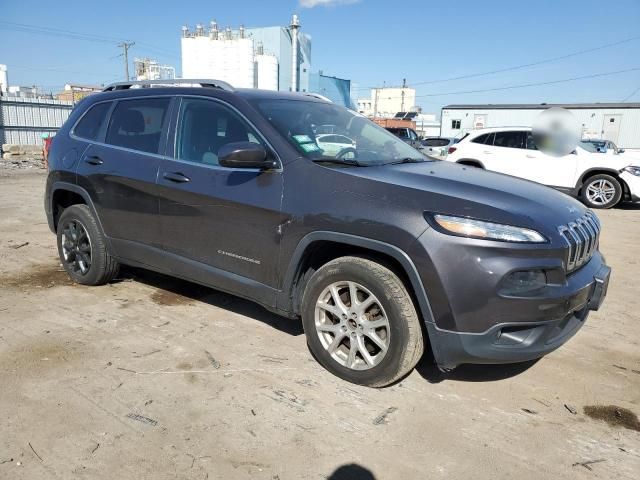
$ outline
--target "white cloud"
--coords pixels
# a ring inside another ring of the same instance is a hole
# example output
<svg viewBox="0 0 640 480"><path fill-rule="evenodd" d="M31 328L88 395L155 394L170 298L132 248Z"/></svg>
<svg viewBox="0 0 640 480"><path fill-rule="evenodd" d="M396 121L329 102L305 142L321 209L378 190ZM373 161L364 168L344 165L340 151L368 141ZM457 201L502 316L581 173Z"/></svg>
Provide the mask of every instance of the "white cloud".
<svg viewBox="0 0 640 480"><path fill-rule="evenodd" d="M336 6L357 3L361 0L299 0L299 5L303 8L313 8L319 6L331 7Z"/></svg>

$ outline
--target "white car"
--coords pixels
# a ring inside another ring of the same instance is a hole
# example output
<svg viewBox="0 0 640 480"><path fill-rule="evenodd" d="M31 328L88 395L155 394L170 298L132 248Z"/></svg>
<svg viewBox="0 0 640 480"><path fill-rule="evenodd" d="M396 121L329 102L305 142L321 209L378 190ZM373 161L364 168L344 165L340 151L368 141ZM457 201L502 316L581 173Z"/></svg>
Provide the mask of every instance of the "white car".
<svg viewBox="0 0 640 480"><path fill-rule="evenodd" d="M536 149L531 128L523 127L505 127L473 130L467 134L456 144L450 147L446 161L482 168L534 181L557 189L578 198L590 208L611 208L622 200L640 201L640 159L625 155L604 155L597 153L591 153L578 146L573 153L559 157L546 154Z"/></svg>
<svg viewBox="0 0 640 480"><path fill-rule="evenodd" d="M319 135L316 135L316 140L317 144L323 151L324 155L334 157L341 151L347 148L356 149L356 144L352 139L346 136L337 134L323 134Z"/></svg>

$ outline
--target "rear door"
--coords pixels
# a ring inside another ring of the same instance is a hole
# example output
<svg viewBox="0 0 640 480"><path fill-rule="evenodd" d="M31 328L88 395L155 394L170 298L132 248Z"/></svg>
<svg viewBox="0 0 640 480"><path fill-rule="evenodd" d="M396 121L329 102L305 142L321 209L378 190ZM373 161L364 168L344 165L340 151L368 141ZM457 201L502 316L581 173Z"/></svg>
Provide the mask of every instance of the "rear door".
<svg viewBox="0 0 640 480"><path fill-rule="evenodd" d="M526 178L531 177L527 167L525 144L525 131L498 131L488 138L482 149L483 155L482 160L486 169L510 175Z"/></svg>
<svg viewBox="0 0 640 480"><path fill-rule="evenodd" d="M523 168L523 177L553 187L573 188L575 185L575 177L578 160L578 154L576 153L560 156L555 156L547 154L537 149L533 136L531 132L526 132L526 149Z"/></svg>
<svg viewBox="0 0 640 480"><path fill-rule="evenodd" d="M131 99L115 100L110 107L109 121L102 126L94 141L90 142L80 160L77 171L79 185L86 189L92 197L105 234L115 240L113 245L118 255L127 257L127 242L159 246L158 200L156 194L156 180L161 158L160 152L164 151L171 101L171 97L142 97ZM88 135L82 131L82 119L71 134L79 137Z"/></svg>
<svg viewBox="0 0 640 480"><path fill-rule="evenodd" d="M158 180L161 190L160 213L164 250L178 257L183 264L197 261L195 268L214 267L216 276L228 272L237 280L241 277L272 286L276 286L280 237L278 233L283 187L282 171L261 171L257 169L240 169L221 167L218 162L218 152L224 144L245 141L260 143L270 150L266 142L249 122L230 105L217 99L198 97L184 97L180 102L175 130L174 158L162 160Z"/></svg>

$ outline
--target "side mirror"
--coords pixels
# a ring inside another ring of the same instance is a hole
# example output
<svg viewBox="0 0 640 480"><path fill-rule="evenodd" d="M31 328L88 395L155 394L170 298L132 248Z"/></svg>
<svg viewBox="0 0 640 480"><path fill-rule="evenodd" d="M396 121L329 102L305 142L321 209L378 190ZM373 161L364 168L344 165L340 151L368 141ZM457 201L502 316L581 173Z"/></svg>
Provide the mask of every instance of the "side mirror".
<svg viewBox="0 0 640 480"><path fill-rule="evenodd" d="M618 154L626 152L625 151L625 150L621 148L620 147L617 151Z"/></svg>
<svg viewBox="0 0 640 480"><path fill-rule="evenodd" d="M270 159L267 151L262 145L251 142L233 142L225 145L221 147L218 153L218 160L220 165L229 168L253 168L266 169L275 168L277 164L273 159Z"/></svg>

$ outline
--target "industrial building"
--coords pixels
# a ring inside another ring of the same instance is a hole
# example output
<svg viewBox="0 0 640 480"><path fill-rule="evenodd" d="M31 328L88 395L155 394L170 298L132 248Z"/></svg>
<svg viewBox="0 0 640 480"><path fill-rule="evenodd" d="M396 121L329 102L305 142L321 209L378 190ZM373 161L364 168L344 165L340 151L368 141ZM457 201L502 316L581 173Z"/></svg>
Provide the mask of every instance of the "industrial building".
<svg viewBox="0 0 640 480"><path fill-rule="evenodd" d="M532 126L535 118L543 111L552 107L561 107L571 112L582 126L582 134L585 139L597 138L610 140L620 147L627 149L640 149L640 103L616 103L544 104L524 104L448 105L442 108L441 121L441 135L447 137L460 137L470 130L487 127Z"/></svg>
<svg viewBox="0 0 640 480"><path fill-rule="evenodd" d="M134 68L136 80L140 81L147 80L167 80L176 78L175 69L173 66L160 64L158 61L148 58L134 58Z"/></svg>
<svg viewBox="0 0 640 480"><path fill-rule="evenodd" d="M358 111L364 115L372 117L392 118L399 112L417 111L416 100L416 93L415 89L404 86L402 87L392 87L372 88L370 98L366 98L358 99L357 103Z"/></svg>
<svg viewBox="0 0 640 480"><path fill-rule="evenodd" d="M229 27L220 29L216 21L211 22L209 30L199 23L192 32L186 25L182 30L181 48L182 58L182 77L187 78L214 78L226 81L239 88L256 88L286 91L309 91L311 60L311 37L299 31L301 27L298 17L294 15L289 27L269 27L245 29L242 25L237 31Z"/></svg>

